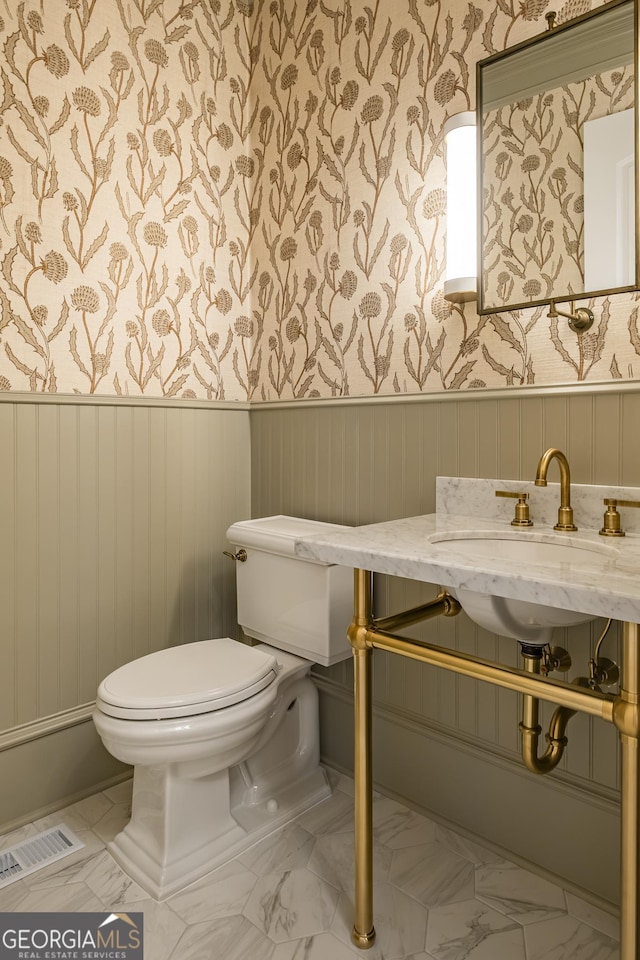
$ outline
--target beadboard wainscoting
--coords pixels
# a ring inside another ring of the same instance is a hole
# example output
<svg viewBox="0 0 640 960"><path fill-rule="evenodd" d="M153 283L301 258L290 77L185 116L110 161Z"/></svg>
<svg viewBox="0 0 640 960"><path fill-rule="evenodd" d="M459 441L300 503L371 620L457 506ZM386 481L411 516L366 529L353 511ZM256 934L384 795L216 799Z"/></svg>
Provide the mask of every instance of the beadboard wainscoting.
<svg viewBox="0 0 640 960"><path fill-rule="evenodd" d="M0 528L3 537L0 552L0 782L12 786L0 792L0 827L4 828L88 792L124 771L102 748L90 718L98 682L120 664L164 647L214 636L236 636L234 568L222 555L228 524L250 515L249 412L246 405L117 401L46 397L40 402L14 394L0 401Z"/></svg>
<svg viewBox="0 0 640 960"><path fill-rule="evenodd" d="M640 416L640 391L593 390L509 393L428 397L417 403L378 402L253 408L251 415L253 516L282 513L348 524L359 524L434 512L436 475L533 479L540 454L551 445L566 451L575 483L638 484L640 477L640 446L634 441ZM569 747L560 769L544 780L526 772L519 755L519 698L513 693L376 650L374 690L377 729L374 749L376 781L385 789L544 868L612 902L618 898L618 738L612 726L584 715L575 716L569 727ZM328 669L314 668L321 693L322 753L327 761L348 770L351 764L351 662ZM411 630L411 634L505 663L517 664L518 644L483 631L462 614L455 619L437 620ZM435 594L436 587L409 581L379 578L375 587L378 613L408 608ZM568 677L588 674L588 660L604 622L599 621L556 633L555 642L568 648L574 661ZM615 629L603 646L603 655L618 659ZM544 726L553 707L544 707Z"/></svg>
<svg viewBox="0 0 640 960"><path fill-rule="evenodd" d="M640 445L634 442L640 420L640 388L625 384L617 391L604 385L406 398L251 405L180 401L8 396L0 402L3 469L0 473L0 650L0 781L12 787L0 792L0 830L34 818L115 781L126 772L103 749L89 720L98 681L118 664L167 645L236 633L234 565L222 557L227 526L236 519L282 513L353 525L434 511L436 475L532 478L541 451L554 444L568 453L574 482L637 485L640 477ZM618 753L614 729L582 714L570 721L570 745L560 769L544 780L526 772L519 757L518 696L379 652L375 655L375 775L385 790L434 815L611 902L617 899ZM314 669L320 692L323 759L346 770L352 762L351 662L328 669ZM503 662L517 662L517 645L476 628L465 616L424 625L425 636ZM379 611L407 608L436 593L436 586L381 578L375 590ZM601 622L557 633L574 658L570 677L584 674ZM602 654L617 659L616 633L606 641Z"/></svg>

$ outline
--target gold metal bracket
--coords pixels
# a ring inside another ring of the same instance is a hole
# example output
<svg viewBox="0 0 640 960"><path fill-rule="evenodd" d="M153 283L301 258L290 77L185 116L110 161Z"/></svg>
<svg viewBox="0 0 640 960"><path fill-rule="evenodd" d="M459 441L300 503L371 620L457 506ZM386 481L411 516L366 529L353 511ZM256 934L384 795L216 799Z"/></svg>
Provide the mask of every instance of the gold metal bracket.
<svg viewBox="0 0 640 960"><path fill-rule="evenodd" d="M457 600L445 590L441 589L438 595L432 600L413 608L382 618L376 618L371 621L371 626L374 632L393 632L403 629L416 623L440 616L449 617L455 616L461 611L461 607Z"/></svg>
<svg viewBox="0 0 640 960"><path fill-rule="evenodd" d="M544 15L547 22L547 28L549 32L554 29L556 25L556 19L557 15L556 11L550 11Z"/></svg>
<svg viewBox="0 0 640 960"><path fill-rule="evenodd" d="M368 635L369 627L364 624L358 624L353 620L347 630L347 636L353 650L363 650L370 649L371 645L368 641Z"/></svg>
<svg viewBox="0 0 640 960"><path fill-rule="evenodd" d="M359 933L355 928L352 932L352 940L356 946L362 949L368 949L373 946L376 938L376 934L375 929L372 928L368 933L364 934Z"/></svg>
<svg viewBox="0 0 640 960"><path fill-rule="evenodd" d="M562 647L558 646L550 646L548 645L542 648L542 655L541 674L545 676L554 671L561 672L567 672L570 668L572 664L572 659L568 651Z"/></svg>
<svg viewBox="0 0 640 960"><path fill-rule="evenodd" d="M529 501L529 493L526 492L522 493L506 491L495 491L495 496L499 497L512 498L517 499L518 503L515 506L515 516L510 525L521 527L532 527L533 523L530 518L528 499Z"/></svg>
<svg viewBox="0 0 640 960"><path fill-rule="evenodd" d="M560 316L568 320L570 329L577 333L583 333L591 328L595 319L593 313L589 308L585 307L574 308L574 300L570 304L570 312L565 312L557 309L556 305L556 301L550 299L548 317L553 318Z"/></svg>
<svg viewBox="0 0 640 960"><path fill-rule="evenodd" d="M625 536L625 531L621 529L621 520L617 507L631 507L640 508L640 501L633 501L621 500L610 498L605 498L603 502L607 508L604 515L603 522L603 526L598 533L603 536L620 537Z"/></svg>
<svg viewBox="0 0 640 960"><path fill-rule="evenodd" d="M589 660L590 676L590 682L593 688L605 686L613 686L619 683L620 677L620 671L617 663L609 658L598 658L598 660Z"/></svg>
<svg viewBox="0 0 640 960"><path fill-rule="evenodd" d="M630 699L623 694L615 698L613 702L613 723L621 734L637 740L640 739L640 707L636 700Z"/></svg>

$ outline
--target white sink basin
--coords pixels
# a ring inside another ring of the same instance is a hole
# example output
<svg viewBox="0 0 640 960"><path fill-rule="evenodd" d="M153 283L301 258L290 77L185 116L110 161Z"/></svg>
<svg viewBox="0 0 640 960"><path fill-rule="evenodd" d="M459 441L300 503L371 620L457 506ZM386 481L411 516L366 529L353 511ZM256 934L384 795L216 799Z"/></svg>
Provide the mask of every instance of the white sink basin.
<svg viewBox="0 0 640 960"><path fill-rule="evenodd" d="M603 556L614 558L619 554L616 549L607 545L574 538L569 542L563 537L548 537L544 539L532 539L526 536L479 532L460 535L434 535L429 538L431 543L476 562L475 566L482 566L482 560L521 564L528 568L541 565L548 568L552 565L579 567L588 567L597 556L601 566ZM543 645L550 642L553 627L564 627L589 621L596 618L587 614L528 601L501 597L460 587L447 587L448 591L456 597L469 617L485 629L533 645Z"/></svg>

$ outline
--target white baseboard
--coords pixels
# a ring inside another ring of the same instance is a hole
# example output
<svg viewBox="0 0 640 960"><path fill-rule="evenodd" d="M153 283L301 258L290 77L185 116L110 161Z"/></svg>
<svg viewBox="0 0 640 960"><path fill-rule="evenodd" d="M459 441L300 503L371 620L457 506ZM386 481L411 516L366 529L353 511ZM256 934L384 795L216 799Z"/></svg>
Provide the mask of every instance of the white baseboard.
<svg viewBox="0 0 640 960"><path fill-rule="evenodd" d="M18 742L0 752L0 782L3 786L0 792L0 834L48 814L106 788L131 775L130 769L116 760L105 750L90 718L54 728L49 732Z"/></svg>

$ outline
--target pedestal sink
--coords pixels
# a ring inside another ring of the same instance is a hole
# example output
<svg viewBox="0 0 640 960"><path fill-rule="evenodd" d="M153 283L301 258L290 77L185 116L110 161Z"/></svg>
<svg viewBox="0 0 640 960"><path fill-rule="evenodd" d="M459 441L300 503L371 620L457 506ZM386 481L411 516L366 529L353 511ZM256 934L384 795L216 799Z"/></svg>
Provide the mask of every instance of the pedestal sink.
<svg viewBox="0 0 640 960"><path fill-rule="evenodd" d="M603 557L615 558L618 554L616 548L573 537L569 540L563 535L533 539L529 536L480 532L461 535L432 535L428 541L434 545L443 546L459 557L463 556L477 566L484 560L489 570L492 557L512 561L516 572L518 566L534 566L587 568L597 556L601 566ZM569 609L557 608L526 600L506 598L459 587L447 587L448 591L457 599L469 617L482 627L498 634L532 645L543 645L550 642L553 628L569 626L590 621L596 617Z"/></svg>

